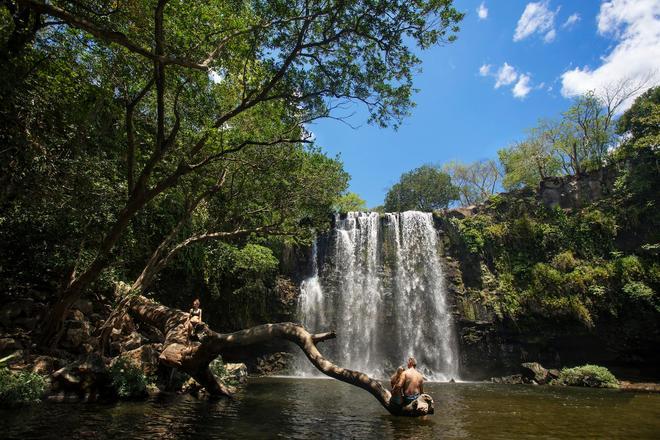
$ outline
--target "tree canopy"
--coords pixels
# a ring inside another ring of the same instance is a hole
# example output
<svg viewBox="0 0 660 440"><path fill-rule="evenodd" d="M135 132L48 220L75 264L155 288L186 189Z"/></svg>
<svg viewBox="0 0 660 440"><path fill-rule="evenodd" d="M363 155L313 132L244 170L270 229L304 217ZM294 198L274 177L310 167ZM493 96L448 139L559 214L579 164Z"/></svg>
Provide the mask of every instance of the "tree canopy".
<svg viewBox="0 0 660 440"><path fill-rule="evenodd" d="M93 284L108 279L133 279L134 289L145 289L168 263L186 258L191 269L203 258L199 245L216 239L239 245L272 237L307 237L309 227L325 225L334 200L345 191L347 178L339 162L318 152L305 125L323 117L343 118L338 111L350 102L365 106L374 125L396 127L412 107L413 75L421 64L414 50L454 40L462 17L449 0L397 1L239 1L183 2L179 0L141 0L120 2L12 0L0 3L1 140L3 218L0 234L19 250L22 230L32 239L22 256L42 255L44 273L52 274L51 287L59 286L60 295L45 329L53 337L68 307ZM22 272L11 262L1 267L18 277Z"/></svg>
<svg viewBox="0 0 660 440"><path fill-rule="evenodd" d="M343 213L355 211L367 211L366 201L357 194L353 192L348 192L343 194L335 201L334 208L336 212Z"/></svg>
<svg viewBox="0 0 660 440"><path fill-rule="evenodd" d="M491 159L487 160L482 160L467 164L456 161L449 162L443 166L443 170L449 174L453 184L457 186L459 193L460 203L464 206L479 204L498 191L502 175L499 164L494 160Z"/></svg>
<svg viewBox="0 0 660 440"><path fill-rule="evenodd" d="M535 187L542 178L563 175L578 175L603 167L614 158L613 153L622 141L621 135L625 132L626 128L615 130L617 122L616 116L625 102L645 87L646 82L636 82L623 80L607 87L598 93L590 91L576 98L571 106L559 118L540 120L538 124L529 130L525 139L497 152L504 169L503 185L508 190L525 186Z"/></svg>
<svg viewBox="0 0 660 440"><path fill-rule="evenodd" d="M660 145L660 85L649 89L635 100L633 104L621 117L617 123L617 133L624 137L623 148L624 152L628 152L635 149L648 149L658 153L658 148Z"/></svg>
<svg viewBox="0 0 660 440"><path fill-rule="evenodd" d="M424 165L411 171L402 174L399 182L393 185L386 194L384 207L385 211L392 212L411 210L431 211L448 207L451 202L459 198L459 189L453 184L449 175L437 167L429 165Z"/></svg>

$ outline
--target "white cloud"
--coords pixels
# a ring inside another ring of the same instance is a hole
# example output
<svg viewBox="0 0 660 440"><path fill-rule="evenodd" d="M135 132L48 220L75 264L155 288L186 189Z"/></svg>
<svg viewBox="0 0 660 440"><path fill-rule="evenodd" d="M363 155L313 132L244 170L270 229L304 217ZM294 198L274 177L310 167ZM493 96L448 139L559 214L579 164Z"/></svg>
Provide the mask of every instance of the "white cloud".
<svg viewBox="0 0 660 440"><path fill-rule="evenodd" d="M505 62L495 71L492 71L492 66L489 64L483 64L479 69L480 76L487 77L491 77L495 78L494 88L497 89L504 86L511 86L513 83L511 90L514 97L520 99L524 99L534 88L531 83L531 76L528 74L519 73L515 67ZM545 84L543 83L535 88L542 88Z"/></svg>
<svg viewBox="0 0 660 440"><path fill-rule="evenodd" d="M513 41L520 41L536 33L545 34L545 41L549 42L553 40L556 34L554 30L554 20L559 8L555 11L550 10L548 1L532 2L527 4L517 24L513 39Z"/></svg>
<svg viewBox="0 0 660 440"><path fill-rule="evenodd" d="M488 8L485 6L485 2L482 2L477 9L477 13L480 20L485 20L488 16Z"/></svg>
<svg viewBox="0 0 660 440"><path fill-rule="evenodd" d="M602 3L598 17L598 33L604 36L611 36L617 43L607 55L603 56L601 64L594 69L587 66L566 71L562 75L562 95L566 97L576 96L591 90L601 90L620 81L638 82L646 80L648 87L660 83L660 3L656 0L612 0ZM633 101L634 95L618 110L624 111Z"/></svg>
<svg viewBox="0 0 660 440"><path fill-rule="evenodd" d="M575 13L571 15L570 15L563 24L561 28L569 28L573 26L582 19L579 13Z"/></svg>
<svg viewBox="0 0 660 440"><path fill-rule="evenodd" d="M530 79L529 75L524 74L520 74L519 78L512 90L513 96L520 99L524 99L528 95L531 90Z"/></svg>
<svg viewBox="0 0 660 440"><path fill-rule="evenodd" d="M551 29L544 37L544 42L548 43L552 42L555 38L556 37L556 33L555 29Z"/></svg>
<svg viewBox="0 0 660 440"><path fill-rule="evenodd" d="M518 78L518 74L514 67L505 62L502 66L498 71L496 75L496 80L495 87L496 89L504 85L508 85L514 82Z"/></svg>

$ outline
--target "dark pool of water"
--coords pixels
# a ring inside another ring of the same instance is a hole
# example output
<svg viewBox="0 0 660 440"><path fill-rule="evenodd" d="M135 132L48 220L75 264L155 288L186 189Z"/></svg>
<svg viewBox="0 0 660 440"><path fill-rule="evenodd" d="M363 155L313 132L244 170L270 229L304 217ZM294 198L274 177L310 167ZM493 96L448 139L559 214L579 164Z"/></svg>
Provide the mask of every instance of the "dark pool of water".
<svg viewBox="0 0 660 440"><path fill-rule="evenodd" d="M200 401L188 396L171 396L143 402L127 402L107 405L95 404L43 404L17 410L0 410L0 438L34 439L49 438L125 439L175 438L179 439L232 438L382 438L439 439L476 438L499 439L538 438L544 439L611 438L660 438L660 395L603 390L482 384L429 384L424 387L436 399L436 414L423 419L393 418L366 392L333 380L315 379L264 378L251 380L234 400Z"/></svg>

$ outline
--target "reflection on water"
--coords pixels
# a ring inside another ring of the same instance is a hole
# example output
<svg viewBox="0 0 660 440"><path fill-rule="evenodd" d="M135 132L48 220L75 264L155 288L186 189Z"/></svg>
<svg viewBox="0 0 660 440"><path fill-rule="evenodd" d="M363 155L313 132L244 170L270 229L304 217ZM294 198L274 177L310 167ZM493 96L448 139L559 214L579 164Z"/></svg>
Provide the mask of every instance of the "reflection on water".
<svg viewBox="0 0 660 440"><path fill-rule="evenodd" d="M488 438L492 439L533 438L553 439L582 438L660 438L660 395L631 393L607 390L478 384L428 384L425 388L436 399L436 414L424 419L390 417L372 396L354 387L332 380L265 378L250 380L249 385L232 400L202 401L186 396L170 396L143 402L127 402L109 405L89 404L44 404L12 411L0 410L0 438L38 439L49 438L121 439L290 438L298 439L319 438L354 438L435 439Z"/></svg>

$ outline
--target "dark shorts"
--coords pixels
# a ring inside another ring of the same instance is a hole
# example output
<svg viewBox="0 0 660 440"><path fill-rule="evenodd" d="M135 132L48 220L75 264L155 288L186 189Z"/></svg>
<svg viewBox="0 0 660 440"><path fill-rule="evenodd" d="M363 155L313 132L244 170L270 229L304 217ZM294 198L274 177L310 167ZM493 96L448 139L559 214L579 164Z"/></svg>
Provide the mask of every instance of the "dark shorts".
<svg viewBox="0 0 660 440"><path fill-rule="evenodd" d="M404 406L407 405L416 400L419 398L420 394L416 394L411 396L405 395L403 397L403 402Z"/></svg>

